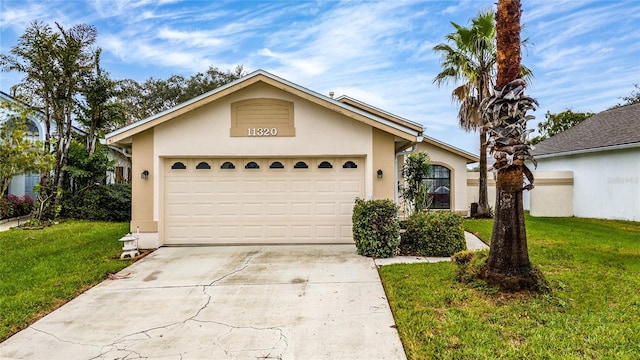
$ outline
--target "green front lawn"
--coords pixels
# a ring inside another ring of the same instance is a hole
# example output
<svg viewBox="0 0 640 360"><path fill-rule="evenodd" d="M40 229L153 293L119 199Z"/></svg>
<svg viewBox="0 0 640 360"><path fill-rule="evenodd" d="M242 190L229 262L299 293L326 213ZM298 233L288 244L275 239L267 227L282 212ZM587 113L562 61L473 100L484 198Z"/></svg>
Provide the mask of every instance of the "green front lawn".
<svg viewBox="0 0 640 360"><path fill-rule="evenodd" d="M4 340L14 333L24 328L37 319L68 301L105 278L108 272L116 272L131 264L131 260L119 260L122 244L117 240L128 232L128 224L81 221L67 221L41 230L11 230L0 233L0 341Z"/></svg>
<svg viewBox="0 0 640 360"><path fill-rule="evenodd" d="M382 266L380 272L408 359L432 359L436 358L469 359L517 358L528 359L566 359L583 358L640 359L640 222L633 222L570 218L542 218L526 217L530 259L541 269L552 288L551 293L542 295L494 294L486 289L461 284L453 280L456 266L451 263ZM477 234L485 241L490 241L492 220L469 220L465 222L466 230Z"/></svg>

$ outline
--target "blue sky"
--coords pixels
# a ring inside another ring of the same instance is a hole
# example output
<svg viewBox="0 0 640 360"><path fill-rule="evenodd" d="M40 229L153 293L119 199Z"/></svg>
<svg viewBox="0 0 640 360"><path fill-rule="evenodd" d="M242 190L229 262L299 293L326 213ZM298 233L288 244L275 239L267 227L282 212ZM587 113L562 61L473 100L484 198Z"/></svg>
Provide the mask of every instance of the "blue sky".
<svg viewBox="0 0 640 360"><path fill-rule="evenodd" d="M439 88L431 82L440 69L440 58L431 49L453 30L450 21L465 25L481 10L491 8L497 0L420 1L184 1L162 0L110 1L105 0L75 1L28 1L0 0L0 52L7 54L32 19L51 23L57 22L66 27L81 23L96 25L98 32L98 44L102 49L102 65L114 79L131 78L140 82L150 77L165 78L172 74L191 75L212 65L224 70L242 64L247 72L263 69L312 90L325 94L347 95L424 125L428 135L472 153L478 154L477 134L464 132L457 125L457 105L450 101L453 84ZM543 119L546 111L554 113L566 110L599 112L621 101L619 97L631 95L640 76L640 1L573 1L523 0L523 37L528 37L533 45L523 51L523 63L533 70L534 76L527 93L539 100L540 106L530 126ZM0 73L0 90L5 92L22 78L20 74Z"/></svg>

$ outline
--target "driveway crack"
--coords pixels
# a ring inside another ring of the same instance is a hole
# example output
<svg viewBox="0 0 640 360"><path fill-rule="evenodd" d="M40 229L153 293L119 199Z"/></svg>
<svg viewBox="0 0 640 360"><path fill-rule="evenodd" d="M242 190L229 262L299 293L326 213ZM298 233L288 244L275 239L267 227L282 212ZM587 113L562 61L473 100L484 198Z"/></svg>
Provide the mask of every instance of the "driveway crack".
<svg viewBox="0 0 640 360"><path fill-rule="evenodd" d="M244 270L248 267L255 256L260 253L260 251L256 251L249 254L248 255L245 261L241 267L230 272L212 281L208 286L212 286L228 277L232 276Z"/></svg>

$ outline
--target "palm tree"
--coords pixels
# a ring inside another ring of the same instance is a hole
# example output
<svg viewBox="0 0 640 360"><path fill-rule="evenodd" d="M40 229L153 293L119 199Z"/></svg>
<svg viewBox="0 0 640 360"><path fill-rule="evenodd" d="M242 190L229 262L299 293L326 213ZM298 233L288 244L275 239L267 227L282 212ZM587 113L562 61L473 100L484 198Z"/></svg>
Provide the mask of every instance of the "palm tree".
<svg viewBox="0 0 640 360"><path fill-rule="evenodd" d="M520 23L521 5L520 0L499 0L496 16L497 52L497 64L498 68L495 93L480 104L489 134L488 147L496 160L494 168L498 170L496 183L497 197L489 257L481 272L482 277L506 290L538 289L543 278L541 273L532 268L529 260L523 206L523 190L531 190L533 186L533 175L523 162L533 159L530 153L532 147L528 144L526 124L534 116L526 115L527 111L534 109L537 103L534 99L524 95L525 83L522 79L520 44ZM529 185L523 186L523 176L527 178Z"/></svg>
<svg viewBox="0 0 640 360"><path fill-rule="evenodd" d="M495 73L496 56L495 47L495 39L496 31L492 11L480 12L472 21L471 27L467 28L452 22L451 23L456 30L446 36L447 43L438 44L432 49L442 55L441 65L443 70L432 81L439 86L449 82L464 82L452 91L452 99L460 104L458 119L461 127L467 131L479 130L480 142L480 177L478 203L477 217L490 217L487 190L487 180L486 131L479 110L480 103L491 95L491 89Z"/></svg>

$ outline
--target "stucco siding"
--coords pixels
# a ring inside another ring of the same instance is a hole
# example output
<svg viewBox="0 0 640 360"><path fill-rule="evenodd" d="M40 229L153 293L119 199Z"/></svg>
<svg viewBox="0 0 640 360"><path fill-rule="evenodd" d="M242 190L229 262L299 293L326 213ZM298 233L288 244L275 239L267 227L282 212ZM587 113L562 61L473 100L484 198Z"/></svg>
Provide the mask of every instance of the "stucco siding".
<svg viewBox="0 0 640 360"><path fill-rule="evenodd" d="M468 187L467 188L466 200L470 207L470 203L477 203L479 198L479 180L480 172L468 172L466 174ZM488 203L491 208L495 210L496 196L496 184L494 176L494 173L490 171L487 175L487 183Z"/></svg>
<svg viewBox="0 0 640 360"><path fill-rule="evenodd" d="M268 85L259 83L174 119L156 126L154 143L156 158L182 156L215 156L256 157L348 155L365 157L367 169L373 169L372 158L373 139L371 126L356 121ZM292 137L230 137L231 103L250 98L274 98L294 102L294 118L296 135ZM365 191L368 198L373 198L373 179L371 171L365 171ZM160 171L160 164L156 162L156 171Z"/></svg>
<svg viewBox="0 0 640 360"><path fill-rule="evenodd" d="M546 158L538 159L538 170L549 171L572 171L574 178L574 193L573 200L575 217L583 217L640 221L640 149L627 149L616 151L610 151L563 157Z"/></svg>

